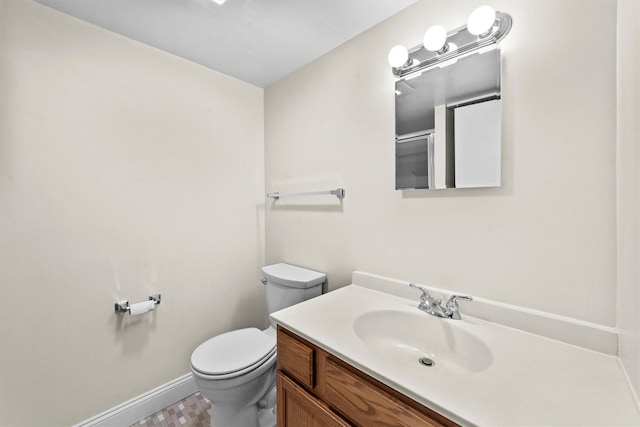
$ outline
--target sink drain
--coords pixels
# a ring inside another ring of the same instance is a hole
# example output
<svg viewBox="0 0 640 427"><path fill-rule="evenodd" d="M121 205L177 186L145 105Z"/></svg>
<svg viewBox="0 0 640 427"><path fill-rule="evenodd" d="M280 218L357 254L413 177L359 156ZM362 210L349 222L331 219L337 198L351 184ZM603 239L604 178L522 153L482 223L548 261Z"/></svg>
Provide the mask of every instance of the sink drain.
<svg viewBox="0 0 640 427"><path fill-rule="evenodd" d="M435 361L432 360L432 359L425 357L423 357L419 359L420 364L421 364L428 367L432 367L435 365Z"/></svg>

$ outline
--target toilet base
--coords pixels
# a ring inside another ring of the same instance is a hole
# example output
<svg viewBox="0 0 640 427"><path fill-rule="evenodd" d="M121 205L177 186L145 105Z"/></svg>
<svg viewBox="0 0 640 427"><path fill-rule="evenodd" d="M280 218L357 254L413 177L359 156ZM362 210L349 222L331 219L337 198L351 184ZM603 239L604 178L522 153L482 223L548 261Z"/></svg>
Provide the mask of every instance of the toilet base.
<svg viewBox="0 0 640 427"><path fill-rule="evenodd" d="M244 377L249 380L239 384L232 384L229 380L215 381L208 381L194 374L194 378L201 394L211 402L211 427L275 427L275 414L274 409L276 401L275 390L276 365L275 356L255 372L257 376L253 379Z"/></svg>
<svg viewBox="0 0 640 427"><path fill-rule="evenodd" d="M267 409L263 409L258 412L258 423L259 427L276 427L276 416L275 407Z"/></svg>
<svg viewBox="0 0 640 427"><path fill-rule="evenodd" d="M233 408L217 407L219 408L212 407L211 423L211 427L254 427L259 426L258 422L258 412L256 406L249 406L239 411Z"/></svg>
<svg viewBox="0 0 640 427"><path fill-rule="evenodd" d="M275 407L265 408L261 409L256 406L250 406L239 411L235 409L216 408L212 407L211 423L211 427L276 427L276 416Z"/></svg>

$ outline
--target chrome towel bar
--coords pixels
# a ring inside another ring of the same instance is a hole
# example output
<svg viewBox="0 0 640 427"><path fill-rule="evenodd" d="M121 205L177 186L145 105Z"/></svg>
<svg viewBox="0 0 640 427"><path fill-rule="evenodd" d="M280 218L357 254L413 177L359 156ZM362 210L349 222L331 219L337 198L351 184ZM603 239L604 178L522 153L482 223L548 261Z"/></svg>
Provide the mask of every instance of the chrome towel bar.
<svg viewBox="0 0 640 427"><path fill-rule="evenodd" d="M345 196L345 191L343 188L339 188L335 190L324 191L310 192L286 193L281 193L277 192L273 193L267 193L267 197L276 199L276 200L282 197L292 197L305 196L328 195L333 195L342 200Z"/></svg>

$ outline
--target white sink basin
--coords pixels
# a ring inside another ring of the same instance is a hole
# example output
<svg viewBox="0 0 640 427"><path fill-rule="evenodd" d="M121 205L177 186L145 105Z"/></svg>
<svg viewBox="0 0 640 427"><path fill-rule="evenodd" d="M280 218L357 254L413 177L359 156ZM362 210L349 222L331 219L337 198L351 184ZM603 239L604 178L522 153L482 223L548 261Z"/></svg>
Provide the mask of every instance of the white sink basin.
<svg viewBox="0 0 640 427"><path fill-rule="evenodd" d="M487 368L492 364L493 358L491 351L485 343L464 329L459 320L443 319L419 311L411 312L396 310L377 310L362 314L355 319L353 327L357 336L376 353L376 356L387 359L394 364L408 364L425 369L430 369L450 373L477 373ZM435 363L431 366L425 366L418 361L426 357Z"/></svg>

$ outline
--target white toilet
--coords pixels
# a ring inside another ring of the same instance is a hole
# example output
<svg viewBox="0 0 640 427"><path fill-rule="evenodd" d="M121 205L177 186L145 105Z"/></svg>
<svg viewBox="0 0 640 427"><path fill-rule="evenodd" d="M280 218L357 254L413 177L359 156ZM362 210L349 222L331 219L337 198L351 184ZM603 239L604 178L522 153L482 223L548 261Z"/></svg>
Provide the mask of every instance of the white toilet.
<svg viewBox="0 0 640 427"><path fill-rule="evenodd" d="M195 349L191 357L191 370L200 393L212 402L211 427L274 427L275 423L276 335L274 322L264 331L255 328L248 328L231 331L214 337L206 341ZM291 265L282 263L262 267L264 279L267 312L271 313L322 294L322 283L327 279L325 274Z"/></svg>

